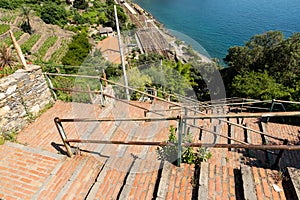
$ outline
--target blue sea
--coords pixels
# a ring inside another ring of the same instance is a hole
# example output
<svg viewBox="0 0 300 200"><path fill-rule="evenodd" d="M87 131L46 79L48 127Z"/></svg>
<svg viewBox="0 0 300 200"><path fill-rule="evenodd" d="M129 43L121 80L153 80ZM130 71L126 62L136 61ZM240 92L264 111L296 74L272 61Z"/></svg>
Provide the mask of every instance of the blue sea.
<svg viewBox="0 0 300 200"><path fill-rule="evenodd" d="M133 0L153 15L159 21L164 24L166 28L174 31L176 36L190 44L198 51L211 57L221 60L226 56L228 48L235 45L241 46L254 35L263 33L270 30L279 30L283 32L286 37L288 37L295 32L300 32L300 0Z"/></svg>

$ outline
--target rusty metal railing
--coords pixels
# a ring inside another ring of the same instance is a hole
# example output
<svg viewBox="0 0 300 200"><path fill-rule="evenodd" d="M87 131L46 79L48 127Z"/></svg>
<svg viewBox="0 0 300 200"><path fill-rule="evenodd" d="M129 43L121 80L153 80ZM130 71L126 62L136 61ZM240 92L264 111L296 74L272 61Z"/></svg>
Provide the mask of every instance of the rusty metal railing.
<svg viewBox="0 0 300 200"><path fill-rule="evenodd" d="M50 83L50 88L54 91L60 90L72 92L93 93L117 100L127 104L144 110L145 118L125 119L114 119L110 118L94 119L63 119L55 118L55 123L69 156L73 155L70 144L71 142L82 143L95 143L112 144L135 145L154 145L158 146L165 145L177 145L178 149L178 166L181 162L181 152L183 146L200 147L229 148L260 149L258 150L280 150L276 159L275 164L279 162L284 150L300 150L300 145L286 145L289 143L286 139L277 137L268 133L262 132L237 123L235 123L229 120L231 118L254 118L259 117L264 118L294 116L300 116L300 112L273 112L273 107L277 104L281 105L284 109L283 103L294 103L289 101L271 100L262 101L258 100L238 98L215 100L204 102L199 102L198 106L192 105L186 105L183 103L172 102L148 93L129 87L123 85L97 76L73 75L67 74L62 74L44 73L47 79ZM151 142L131 141L127 142L123 141L84 140L78 139L68 139L62 125L63 122L92 122L131 121L143 121L147 122L154 121L165 121L168 120L174 120L178 121L177 136L178 134L178 143L174 144L161 142ZM162 116L164 116L158 112L169 110L150 110L134 104L129 101L117 98L111 95L106 94L102 91L92 91L74 90L62 88L54 88L48 76L49 75L57 76L76 77L98 79L118 86L123 87L147 96L170 104L170 107L179 107L171 110L181 110L184 114L174 117L146 118L146 114L149 112ZM220 134L216 131L211 131L200 126L195 125L195 119L217 119L221 122L227 123L229 125L233 125L255 133L281 141L284 145L255 145L235 139L231 137ZM272 103L269 113L244 113L234 114L208 115L196 109L204 106L207 109L209 109L220 106L224 112L224 107L235 106L250 107L246 105L260 104L261 103ZM217 136L229 139L228 140L237 142L240 144L221 144L217 143L212 144L204 143L182 143L182 135L186 133L187 126L194 127L212 134L216 137ZM194 120L194 124L188 124L187 120L192 119ZM194 112L194 116L188 116L188 111ZM294 102L298 104L300 104L299 102Z"/></svg>
<svg viewBox="0 0 300 200"><path fill-rule="evenodd" d="M181 160L182 147L200 147L223 148L240 148L247 149L270 150L281 150L275 162L278 163L282 155L284 150L300 150L300 145L289 145L286 139L283 145L256 145L250 144L236 140L234 141L241 142L240 144L225 144L217 143L213 144L207 143L183 143L182 138L184 126L184 119L211 119L247 117L249 118L266 116L270 117L293 116L300 116L300 112L278 112L276 113L250 113L247 115L243 114L219 115L193 116L194 117L186 116L165 117L145 118L122 118L118 119L112 118L105 118L95 119L85 118L61 119L57 117L54 120L55 123L63 143L66 149L68 156L72 157L73 155L72 149L70 143L88 143L111 144L134 145L148 145L152 146L177 145L178 149L177 161L177 165L180 166ZM70 139L68 138L64 129L62 123L71 122L115 122L119 121L123 122L136 121L152 122L157 121L168 121L170 120L174 120L178 121L177 130L178 143L174 144L166 142L158 142L136 141L117 141L95 140ZM210 133L220 136L220 134L212 132Z"/></svg>

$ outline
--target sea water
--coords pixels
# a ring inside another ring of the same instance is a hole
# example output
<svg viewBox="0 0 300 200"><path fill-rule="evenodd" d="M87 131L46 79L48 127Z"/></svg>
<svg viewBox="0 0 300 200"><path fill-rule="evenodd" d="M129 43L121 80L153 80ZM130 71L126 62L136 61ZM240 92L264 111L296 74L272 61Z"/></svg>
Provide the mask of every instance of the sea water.
<svg viewBox="0 0 300 200"><path fill-rule="evenodd" d="M235 45L241 46L254 35L263 33L270 30L277 30L281 31L288 37L295 32L300 32L300 0L133 0L153 15L159 21L164 24L167 29L175 30L176 36L192 45L199 52L214 58L221 60L226 56L228 48Z"/></svg>

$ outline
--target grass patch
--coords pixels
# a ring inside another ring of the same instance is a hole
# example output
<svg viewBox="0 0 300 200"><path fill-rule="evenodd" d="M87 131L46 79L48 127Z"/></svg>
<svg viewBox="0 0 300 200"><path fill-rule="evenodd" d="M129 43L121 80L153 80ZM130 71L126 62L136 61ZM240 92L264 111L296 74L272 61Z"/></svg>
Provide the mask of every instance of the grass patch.
<svg viewBox="0 0 300 200"><path fill-rule="evenodd" d="M44 108L41 110L35 115L32 113L28 112L27 117L28 122L31 123L34 121L44 113L52 107L53 107L54 103L53 102L49 102L51 103L46 104Z"/></svg>
<svg viewBox="0 0 300 200"><path fill-rule="evenodd" d="M51 36L47 38L47 39L37 52L37 55L42 59L46 54L49 48L53 46L57 40L59 38L56 36Z"/></svg>
<svg viewBox="0 0 300 200"><path fill-rule="evenodd" d="M17 132L13 131L12 132L8 132L4 133L1 135L0 136L0 145L2 145L6 142L4 141L17 142L16 138L17 134Z"/></svg>
<svg viewBox="0 0 300 200"><path fill-rule="evenodd" d="M59 64L61 60L66 53L68 49L68 42L67 40L63 40L61 44L61 47L54 52L51 56L51 59L49 60L51 63L55 63Z"/></svg>
<svg viewBox="0 0 300 200"><path fill-rule="evenodd" d="M10 26L5 24L1 24L0 27L0 35L5 33L6 32L10 29Z"/></svg>
<svg viewBox="0 0 300 200"><path fill-rule="evenodd" d="M29 53L31 49L38 40L40 39L41 35L39 34L33 34L26 42L21 45L21 49L23 53Z"/></svg>
<svg viewBox="0 0 300 200"><path fill-rule="evenodd" d="M13 74L17 69L18 71L18 67L9 68L11 67L8 66L6 66L0 70L0 79L7 76Z"/></svg>
<svg viewBox="0 0 300 200"><path fill-rule="evenodd" d="M25 33L23 31L19 30L20 31L13 32L14 35L17 41L18 39L19 41L20 37ZM12 45L12 41L10 36L6 37L3 41L3 43L7 44L8 46Z"/></svg>

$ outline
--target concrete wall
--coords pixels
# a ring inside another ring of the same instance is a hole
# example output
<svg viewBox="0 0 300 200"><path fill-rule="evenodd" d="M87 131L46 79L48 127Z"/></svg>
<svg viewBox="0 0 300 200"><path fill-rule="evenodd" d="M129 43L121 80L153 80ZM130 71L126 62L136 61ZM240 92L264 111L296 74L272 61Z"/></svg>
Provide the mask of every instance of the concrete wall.
<svg viewBox="0 0 300 200"><path fill-rule="evenodd" d="M13 74L7 77L0 79L0 135L6 132L18 131L28 123L30 117L35 116L48 104L53 102L50 91L45 80L40 67L38 66L31 65L29 70L19 69Z"/></svg>

